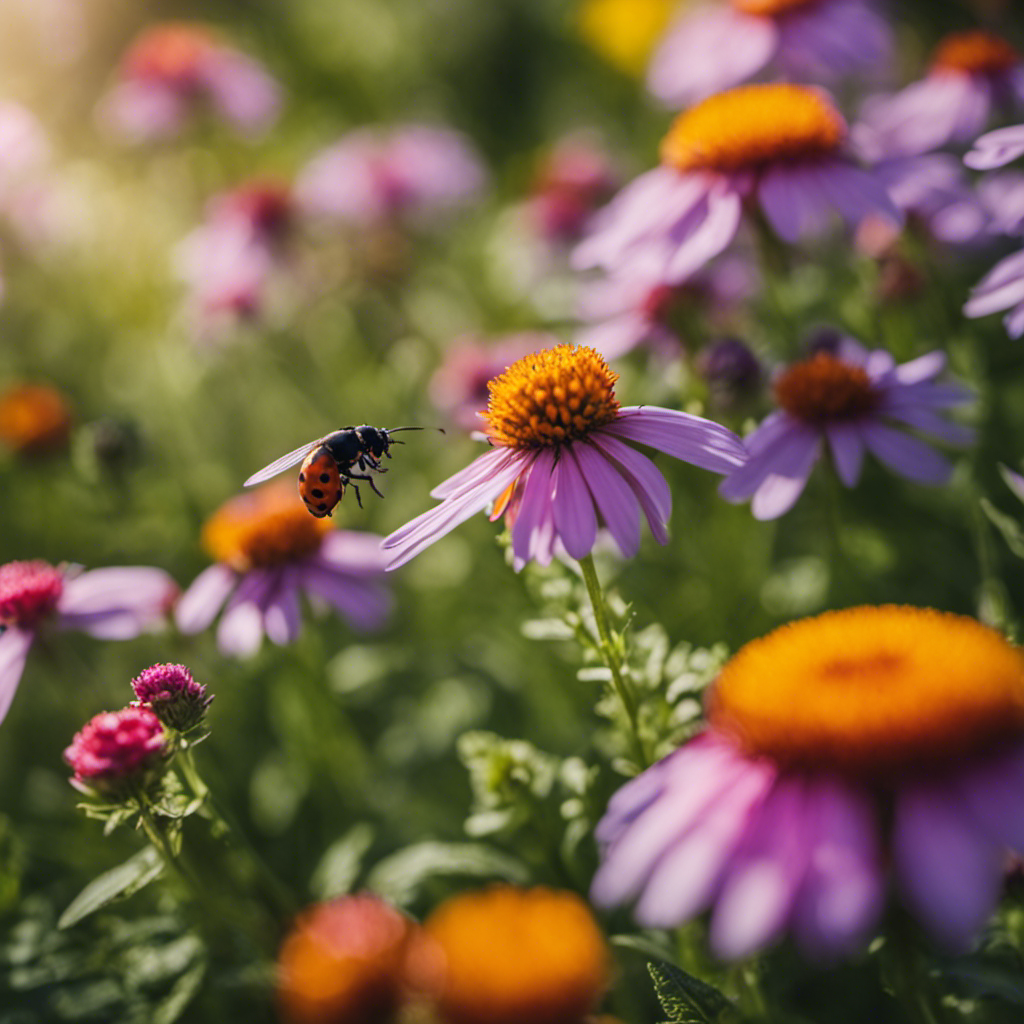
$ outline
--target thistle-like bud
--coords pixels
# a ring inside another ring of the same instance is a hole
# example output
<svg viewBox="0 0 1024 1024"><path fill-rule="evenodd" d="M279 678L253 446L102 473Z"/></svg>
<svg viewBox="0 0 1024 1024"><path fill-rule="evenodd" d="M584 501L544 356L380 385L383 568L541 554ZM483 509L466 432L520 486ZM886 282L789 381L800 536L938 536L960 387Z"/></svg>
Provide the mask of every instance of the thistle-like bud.
<svg viewBox="0 0 1024 1024"><path fill-rule="evenodd" d="M95 716L77 733L64 753L64 758L74 771L72 785L86 793L94 792L112 796L124 793L135 785L145 786L163 760L166 735L159 719L147 708L130 706L116 712L104 712Z"/></svg>
<svg viewBox="0 0 1024 1024"><path fill-rule="evenodd" d="M145 670L131 683L139 704L149 708L166 727L187 733L201 723L214 696L208 695L206 686L197 683L188 669L181 664L157 664Z"/></svg>

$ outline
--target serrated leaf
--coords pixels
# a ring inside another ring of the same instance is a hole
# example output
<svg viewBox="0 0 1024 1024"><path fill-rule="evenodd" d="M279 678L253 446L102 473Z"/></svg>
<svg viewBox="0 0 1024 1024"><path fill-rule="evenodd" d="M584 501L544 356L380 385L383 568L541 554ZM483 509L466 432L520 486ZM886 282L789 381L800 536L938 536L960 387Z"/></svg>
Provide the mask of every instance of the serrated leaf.
<svg viewBox="0 0 1024 1024"><path fill-rule="evenodd" d="M158 877L164 871L164 864L157 850L151 846L147 846L128 860L96 878L86 886L64 911L57 923L59 929L68 928L118 898L131 895Z"/></svg>
<svg viewBox="0 0 1024 1024"><path fill-rule="evenodd" d="M520 861L491 847L477 844L428 841L407 847L379 862L367 878L367 887L395 903L405 905L414 898L418 889L427 879L437 876L465 876L501 879L516 884L526 884L529 880L529 872Z"/></svg>
<svg viewBox="0 0 1024 1024"><path fill-rule="evenodd" d="M648 969L654 982L657 996L668 1017L668 1024L716 1024L727 1010L732 1008L730 1001L717 989L673 965L663 962L649 962Z"/></svg>
<svg viewBox="0 0 1024 1024"><path fill-rule="evenodd" d="M1017 557L1024 558L1024 530L1016 519L1000 511L986 499L982 498L981 503L982 509L987 517L1000 533L1011 550Z"/></svg>

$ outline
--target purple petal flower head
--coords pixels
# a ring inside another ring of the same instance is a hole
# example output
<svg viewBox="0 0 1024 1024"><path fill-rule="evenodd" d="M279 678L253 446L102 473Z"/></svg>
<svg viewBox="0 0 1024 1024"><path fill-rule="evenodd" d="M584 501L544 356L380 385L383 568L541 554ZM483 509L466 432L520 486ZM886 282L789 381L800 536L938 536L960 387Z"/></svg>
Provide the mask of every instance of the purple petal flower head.
<svg viewBox="0 0 1024 1024"><path fill-rule="evenodd" d="M852 74L878 70L888 66L893 43L891 27L873 0L735 0L685 14L669 29L648 70L648 88L666 106L681 108L768 73L799 81L830 82Z"/></svg>
<svg viewBox="0 0 1024 1024"><path fill-rule="evenodd" d="M556 336L538 332L521 332L500 337L489 343L475 336L465 336L455 340L445 354L444 361L430 381L429 394L433 405L461 428L471 432L481 430L488 401L488 383L522 357L544 348L549 348L562 343Z"/></svg>
<svg viewBox="0 0 1024 1024"><path fill-rule="evenodd" d="M215 197L210 203L205 222L190 233L178 246L174 255L177 272L189 289L187 305L198 339L215 339L240 322L261 318L271 303L274 287L284 276L289 264L290 244L296 227L295 212L289 185L275 179L255 179Z"/></svg>
<svg viewBox="0 0 1024 1024"><path fill-rule="evenodd" d="M1004 166L1024 155L1024 125L1015 125L990 132L976 139L972 148L964 157L964 163L976 170L989 170Z"/></svg>
<svg viewBox="0 0 1024 1024"><path fill-rule="evenodd" d="M614 795L595 833L604 855L590 895L599 906L635 902L635 917L644 927L673 928L710 908L710 945L724 960L746 957L789 932L806 955L820 961L862 948L878 924L891 879L900 899L947 951L963 951L994 911L1002 886L1006 849L1024 851L1024 657L999 634L970 618L916 607L856 607L795 622L743 647L724 668L713 688L706 731L625 785Z"/></svg>
<svg viewBox="0 0 1024 1024"><path fill-rule="evenodd" d="M733 310L757 291L760 282L756 265L742 252L734 252L717 258L678 284L666 284L658 275L658 267L647 273L642 266L628 265L616 273L587 282L582 289L579 312L585 326L576 333L577 344L591 346L608 359L616 359L642 344L668 357L677 355L685 340L686 324L696 317L712 323L725 320Z"/></svg>
<svg viewBox="0 0 1024 1024"><path fill-rule="evenodd" d="M146 788L156 777L164 759L166 738L163 726L157 716L149 708L130 706L116 712L104 712L93 717L75 736L64 752L64 759L75 772L71 784L84 793L95 793L110 797L129 794L134 790Z"/></svg>
<svg viewBox="0 0 1024 1024"><path fill-rule="evenodd" d="M493 448L432 491L443 502L388 536L381 546L391 554L387 569L399 567L473 515L492 505L491 520L504 516L510 531L516 571L532 560L548 565L559 541L569 555L577 560L591 553L602 522L625 557L632 557L639 550L641 510L657 542L665 544L672 497L667 483L652 461L625 442L641 443L713 472L726 473L742 463L744 452L738 437L720 425L682 412L652 406L620 407L614 393L615 375L594 349L563 344L519 359L491 383L485 431Z"/></svg>
<svg viewBox="0 0 1024 1024"><path fill-rule="evenodd" d="M973 394L961 385L935 382L946 366L945 354L935 351L899 366L885 350L868 351L850 338L843 338L834 354L822 350L786 368L775 378L774 389L778 407L744 440L749 460L725 479L718 490L729 501L740 502L753 497L752 512L758 520L775 519L790 510L800 496L812 470L827 444L837 476L849 488L859 481L865 452L871 453L893 471L913 481L933 486L945 485L953 469L949 461L923 441L899 429L908 427L937 440L956 445L970 444L975 434L968 428L943 418L945 409L970 402Z"/></svg>
<svg viewBox="0 0 1024 1024"><path fill-rule="evenodd" d="M569 245L578 241L587 222L596 209L608 201L620 183L608 153L594 141L580 135L566 137L554 146L545 156L536 171L526 206L526 214L537 235L551 245L558 247Z"/></svg>
<svg viewBox="0 0 1024 1024"><path fill-rule="evenodd" d="M410 123L386 129L363 129L351 133L313 158L299 174L296 185L296 201L306 214L359 227L400 219L417 220L473 201L483 187L484 171L467 138L452 129Z"/></svg>
<svg viewBox="0 0 1024 1024"><path fill-rule="evenodd" d="M758 393L763 382L764 374L760 362L748 345L738 338L726 337L715 340L702 350L697 359L697 366L708 385L711 401L714 406L725 409L734 409Z"/></svg>
<svg viewBox="0 0 1024 1024"><path fill-rule="evenodd" d="M1024 249L1003 259L976 285L963 309L965 316L976 319L997 312L1008 311L1003 321L1009 337L1018 338L1024 335Z"/></svg>
<svg viewBox="0 0 1024 1024"><path fill-rule="evenodd" d="M576 249L572 258L577 270L598 267L614 272L635 266L671 285L686 279L733 243L744 215L757 205L780 238L791 243L824 230L837 215L854 227L871 215L898 226L903 220L881 181L871 171L860 168L846 152L847 125L829 98L818 89L788 84L746 86L713 96L678 117L661 144L662 165L632 181L592 222L590 234Z"/></svg>
<svg viewBox="0 0 1024 1024"><path fill-rule="evenodd" d="M278 483L230 499L204 524L202 543L216 563L199 574L176 605L176 622L181 632L192 635L208 628L222 611L216 638L221 652L240 658L255 655L265 635L275 644L288 645L298 637L302 623L300 597L303 593L315 604L326 603L345 618L355 630L370 632L382 627L390 611L391 597L382 580L385 560L377 534L332 530L329 520L312 518L305 510L293 488Z"/></svg>
<svg viewBox="0 0 1024 1024"><path fill-rule="evenodd" d="M950 34L940 42L933 55L931 67L925 77L891 96L876 97L865 103L861 119L874 133L885 156L909 156L933 151L949 144L972 142L984 129L995 111L1020 111L1024 106L1024 64L1015 50L1003 39L982 30Z"/></svg>
<svg viewBox="0 0 1024 1024"><path fill-rule="evenodd" d="M102 102L99 117L114 132L129 142L146 142L178 136L187 121L201 111L208 110L243 134L258 135L267 130L277 117L281 106L280 87L261 65L222 41L210 27L199 23L167 22L150 26L137 37L122 59L118 81Z"/></svg>
<svg viewBox="0 0 1024 1024"><path fill-rule="evenodd" d="M40 631L47 628L80 630L100 639L132 639L163 621L177 593L177 588L170 576L160 569L143 567L111 567L82 572L79 567L54 567L43 561L15 561L0 566L0 693L0 723L5 718L22 675L29 649Z"/></svg>
<svg viewBox="0 0 1024 1024"><path fill-rule="evenodd" d="M197 683L190 672L185 666L177 664L157 664L145 670L131 682L138 703L149 708L159 719L164 726L182 732L189 732L202 722L215 696L208 695L206 686Z"/></svg>

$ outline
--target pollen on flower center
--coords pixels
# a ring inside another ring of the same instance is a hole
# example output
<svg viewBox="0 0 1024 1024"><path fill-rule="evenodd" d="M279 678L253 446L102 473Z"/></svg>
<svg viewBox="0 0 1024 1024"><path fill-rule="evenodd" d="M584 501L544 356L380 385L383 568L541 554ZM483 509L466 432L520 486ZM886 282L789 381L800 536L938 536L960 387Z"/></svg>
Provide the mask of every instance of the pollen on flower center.
<svg viewBox="0 0 1024 1024"><path fill-rule="evenodd" d="M726 172L753 169L770 162L813 159L833 154L844 141L847 131L845 121L829 100L815 89L792 84L766 84L740 87L710 97L679 116L661 143L661 162L682 171L707 170Z"/></svg>
<svg viewBox="0 0 1024 1024"><path fill-rule="evenodd" d="M488 385L490 396L486 417L488 438L495 444L522 449L556 445L584 437L594 429L615 419L620 407L614 393L614 384L618 377L594 349L563 344L525 357L512 364Z"/></svg>
<svg viewBox="0 0 1024 1024"><path fill-rule="evenodd" d="M131 77L187 82L193 77L200 64L215 47L214 36L205 26L183 22L173 22L155 25L139 36L124 58L125 73Z"/></svg>
<svg viewBox="0 0 1024 1024"><path fill-rule="evenodd" d="M861 368L842 361L829 353L819 352L810 358L794 364L779 376L774 386L776 400L781 407L797 419L816 424L827 422L855 419L869 413L878 406L879 395L867 373Z"/></svg>
<svg viewBox="0 0 1024 1024"><path fill-rule="evenodd" d="M54 609L63 591L63 574L58 570L44 561L16 561L0 566L0 625L30 628Z"/></svg>
<svg viewBox="0 0 1024 1024"><path fill-rule="evenodd" d="M981 30L974 30L947 35L938 45L934 53L932 64L933 69L941 71L957 71L969 74L991 74L1007 71L1021 61L1015 49L1002 38Z"/></svg>
<svg viewBox="0 0 1024 1024"><path fill-rule="evenodd" d="M255 568L265 568L300 560L316 552L320 547L323 535L331 529L329 521L312 518L297 500L291 487L275 485L230 500L213 514L202 529L202 544L214 559L242 572Z"/></svg>
<svg viewBox="0 0 1024 1024"><path fill-rule="evenodd" d="M769 17L778 16L791 10L810 5L818 0L732 0L733 6L738 10L747 14Z"/></svg>
<svg viewBox="0 0 1024 1024"><path fill-rule="evenodd" d="M733 736L750 755L767 757L789 767L850 773L874 780L884 780L896 774L952 766L959 758L993 750L1000 744L1024 736L1024 656L998 633L968 617L921 608L886 606L853 608L791 623L743 647L721 672L712 694L711 719L715 727Z"/></svg>

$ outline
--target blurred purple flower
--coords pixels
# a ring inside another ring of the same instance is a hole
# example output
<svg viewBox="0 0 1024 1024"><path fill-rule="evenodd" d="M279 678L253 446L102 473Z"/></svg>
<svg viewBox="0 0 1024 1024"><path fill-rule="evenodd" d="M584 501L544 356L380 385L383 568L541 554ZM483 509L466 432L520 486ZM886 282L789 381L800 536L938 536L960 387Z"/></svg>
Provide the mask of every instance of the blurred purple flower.
<svg viewBox="0 0 1024 1024"><path fill-rule="evenodd" d="M996 233L1007 235L1024 235L1024 173L1013 171L985 175L978 184L978 195L990 219L990 230Z"/></svg>
<svg viewBox="0 0 1024 1024"><path fill-rule="evenodd" d="M29 649L39 632L48 628L79 630L101 639L122 640L134 638L163 620L177 593L177 587L169 575L160 569L144 567L111 567L82 572L78 566L54 567L43 561L14 561L0 566L0 687L0 723L5 718L22 675Z"/></svg>
<svg viewBox="0 0 1024 1024"><path fill-rule="evenodd" d="M579 313L585 324L576 334L575 342L595 348L607 359L618 358L638 346L645 345L665 354L675 354L685 338L681 336L679 320L689 316L712 320L719 319L755 293L759 283L757 267L745 254L731 253L712 261L679 284L667 285L656 275L648 275L629 266L601 279L586 282L582 288Z"/></svg>
<svg viewBox="0 0 1024 1024"><path fill-rule="evenodd" d="M560 338L540 332L523 332L507 335L488 341L471 335L456 339L446 351L443 362L430 380L429 395L434 406L467 431L481 431L484 426L484 415L488 402L488 384L511 364L529 353L560 344Z"/></svg>
<svg viewBox="0 0 1024 1024"><path fill-rule="evenodd" d="M874 133L883 152L888 157L913 155L933 151L949 144L970 142L983 131L994 111L1018 111L1024 108L1024 65L1015 50L1001 38L982 31L970 31L951 35L942 40L934 53L931 68L925 77L893 95L872 98L863 107L861 119Z"/></svg>
<svg viewBox="0 0 1024 1024"><path fill-rule="evenodd" d="M385 559L376 534L332 530L329 520L310 517L291 487L274 485L230 499L207 522L203 531L203 544L218 563L201 572L181 597L174 613L180 631L190 635L208 628L223 609L216 637L221 652L241 658L256 654L265 635L276 645L292 644L301 630L300 594L305 593L313 602L326 602L359 631L373 631L381 628L388 616L392 600L382 580Z"/></svg>
<svg viewBox="0 0 1024 1024"><path fill-rule="evenodd" d="M946 368L945 354L935 351L899 366L885 350L868 351L852 339L844 337L834 355L823 350L784 369L774 381L775 397L780 407L744 440L749 460L723 480L718 492L729 501L740 502L753 497L752 512L758 520L774 519L788 512L799 498L826 442L839 480L849 488L858 482L866 450L907 479L934 486L945 485L953 469L949 461L922 441L894 427L894 423L958 446L973 442L973 430L942 418L945 409L970 402L973 394L960 384L935 384L935 378Z"/></svg>
<svg viewBox="0 0 1024 1024"><path fill-rule="evenodd" d="M594 349L562 345L524 357L491 382L486 427L489 442L496 446L431 491L443 502L389 535L381 545L390 553L389 570L400 566L493 502L492 521L504 515L509 528L516 571L532 560L548 565L559 540L568 554L578 560L591 552L602 520L625 558L639 550L641 509L657 542L665 544L672 497L664 477L647 457L623 442L634 441L714 472L727 473L743 461L743 447L732 431L705 419L656 406L620 407L612 388L617 377Z"/></svg>
<svg viewBox="0 0 1024 1024"><path fill-rule="evenodd" d="M976 139L972 149L964 157L964 163L976 170L989 170L1004 166L1024 154L1024 125L1016 125L995 130Z"/></svg>
<svg viewBox="0 0 1024 1024"><path fill-rule="evenodd" d="M166 738L163 726L155 714L148 708L129 706L117 712L103 712L93 717L75 736L64 752L64 759L74 771L72 786L87 794L93 791L110 796L143 778L163 761Z"/></svg>
<svg viewBox="0 0 1024 1024"><path fill-rule="evenodd" d="M590 894L603 907L635 901L634 917L645 928L674 928L710 908L710 942L718 956L743 959L790 931L805 954L822 961L853 952L866 942L880 919L891 874L903 900L939 942L950 951L964 951L996 908L1003 880L1006 850L1024 850L1024 747L1021 742L1021 655L998 633L968 618L923 608L889 606L853 608L791 623L743 647L724 668L711 692L709 729L620 788L595 832L604 855Z"/></svg>
<svg viewBox="0 0 1024 1024"><path fill-rule="evenodd" d="M763 370L757 357L747 344L737 338L726 337L715 340L700 350L697 360L697 368L708 383L712 404L728 410L759 392L763 379Z"/></svg>
<svg viewBox="0 0 1024 1024"><path fill-rule="evenodd" d="M565 246L578 241L587 222L596 209L609 199L618 186L619 180L605 149L585 136L576 135L563 138L546 154L536 172L525 208L526 215L536 234L553 246Z"/></svg>
<svg viewBox="0 0 1024 1024"><path fill-rule="evenodd" d="M137 37L123 57L117 83L100 104L99 119L127 141L142 142L177 136L188 118L207 108L244 134L258 134L268 129L279 114L281 103L280 87L261 65L220 40L214 30L202 23L170 22L150 26Z"/></svg>
<svg viewBox="0 0 1024 1024"><path fill-rule="evenodd" d="M685 13L669 30L653 58L648 73L648 86L653 95L668 106L680 108L768 73L797 81L828 82L854 73L883 68L889 63L893 43L891 25L873 0L734 0L730 3Z"/></svg>
<svg viewBox="0 0 1024 1024"><path fill-rule="evenodd" d="M483 167L467 139L453 129L408 123L387 129L363 129L354 131L313 158L299 174L296 184L296 201L305 213L361 226L398 218L419 218L470 202L481 190L484 179Z"/></svg>
<svg viewBox="0 0 1024 1024"><path fill-rule="evenodd" d="M871 216L899 225L903 221L880 179L871 171L859 168L845 151L847 126L829 98L818 89L786 84L745 86L709 98L678 117L661 145L662 166L636 179L593 219L590 234L576 249L572 260L578 269L602 267L613 272L630 266L672 285L686 279L731 244L745 215L758 205L778 235L789 243L822 231L837 214L854 226Z"/></svg>

